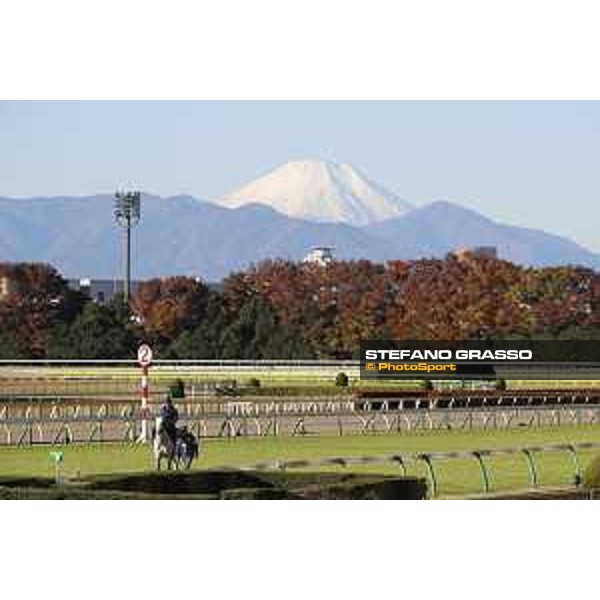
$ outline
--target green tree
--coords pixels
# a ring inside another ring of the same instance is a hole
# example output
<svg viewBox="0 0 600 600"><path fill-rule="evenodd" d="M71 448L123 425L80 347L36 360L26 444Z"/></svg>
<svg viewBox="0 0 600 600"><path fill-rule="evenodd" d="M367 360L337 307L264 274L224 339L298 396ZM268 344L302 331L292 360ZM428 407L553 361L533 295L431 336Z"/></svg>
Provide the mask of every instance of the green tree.
<svg viewBox="0 0 600 600"><path fill-rule="evenodd" d="M137 339L130 327L119 318L112 306L102 306L95 303L89 302L81 314L70 326L60 325L53 330L50 341L48 351L49 356L53 358L94 358L101 359L130 358L134 356L137 346Z"/></svg>
<svg viewBox="0 0 600 600"><path fill-rule="evenodd" d="M264 300L258 297L251 297L242 307L234 321L223 332L221 358L258 359L281 358L309 358L313 356L310 346L304 341L297 330L280 322L271 306Z"/></svg>
<svg viewBox="0 0 600 600"><path fill-rule="evenodd" d="M19 346L18 341L15 335L9 332L0 333L0 359L12 359L25 358L26 355Z"/></svg>
<svg viewBox="0 0 600 600"><path fill-rule="evenodd" d="M215 359L221 357L221 339L227 322L220 294L211 291L207 303L205 317L197 327L185 330L167 347L166 354L169 358L192 359Z"/></svg>

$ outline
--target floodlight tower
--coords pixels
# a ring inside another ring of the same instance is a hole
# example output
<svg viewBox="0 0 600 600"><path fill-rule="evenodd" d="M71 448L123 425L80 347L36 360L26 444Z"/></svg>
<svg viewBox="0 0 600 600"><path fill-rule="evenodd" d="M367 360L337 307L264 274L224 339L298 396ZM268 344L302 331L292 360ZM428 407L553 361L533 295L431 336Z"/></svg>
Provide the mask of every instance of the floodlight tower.
<svg viewBox="0 0 600 600"><path fill-rule="evenodd" d="M141 214L141 196L140 192L116 192L115 197L115 207L114 214L117 225L125 230L125 251L123 273L123 284L124 302L128 304L131 288L131 229L139 222Z"/></svg>

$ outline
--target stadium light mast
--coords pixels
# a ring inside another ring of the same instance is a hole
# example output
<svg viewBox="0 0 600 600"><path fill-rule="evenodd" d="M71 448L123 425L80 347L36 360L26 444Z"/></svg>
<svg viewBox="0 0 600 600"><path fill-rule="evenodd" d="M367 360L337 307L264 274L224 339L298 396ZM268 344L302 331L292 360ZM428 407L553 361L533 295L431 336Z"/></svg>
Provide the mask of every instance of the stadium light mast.
<svg viewBox="0 0 600 600"><path fill-rule="evenodd" d="M128 304L131 290L131 229L139 222L141 214L141 196L140 192L116 192L115 197L115 205L114 214L117 225L125 230L125 252L123 270L123 286L124 302Z"/></svg>

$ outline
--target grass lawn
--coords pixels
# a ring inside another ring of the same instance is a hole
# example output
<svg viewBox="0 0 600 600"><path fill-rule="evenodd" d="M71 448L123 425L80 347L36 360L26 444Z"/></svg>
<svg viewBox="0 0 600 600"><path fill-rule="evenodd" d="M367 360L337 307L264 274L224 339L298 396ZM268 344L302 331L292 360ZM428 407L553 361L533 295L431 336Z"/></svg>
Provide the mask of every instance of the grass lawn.
<svg viewBox="0 0 600 600"><path fill-rule="evenodd" d="M555 444L571 442L600 441L600 426L572 427L459 432L427 432L407 434L334 437L297 437L241 438L230 440L206 440L197 467L203 469L214 467L250 465L260 461L283 459L313 459L326 456L354 456L422 452L437 452ZM153 468L150 449L144 446L105 443L92 445L72 445L59 448L64 452L63 473L68 476L124 472L147 471ZM52 476L55 469L49 453L59 447L38 446L29 448L0 447L0 477L17 475ZM436 460L435 464L440 496L449 496L476 493L482 490L481 473L475 459ZM486 458L490 473L492 491L525 488L529 486L529 472L525 457L521 455ZM540 485L567 485L572 483L574 470L571 457L566 453L541 453L536 456ZM391 464L343 467L331 466L321 470L339 470L350 469L355 472L400 473L400 468ZM408 473L426 476L426 469L422 462L410 462ZM593 452L583 452L581 458L584 469Z"/></svg>

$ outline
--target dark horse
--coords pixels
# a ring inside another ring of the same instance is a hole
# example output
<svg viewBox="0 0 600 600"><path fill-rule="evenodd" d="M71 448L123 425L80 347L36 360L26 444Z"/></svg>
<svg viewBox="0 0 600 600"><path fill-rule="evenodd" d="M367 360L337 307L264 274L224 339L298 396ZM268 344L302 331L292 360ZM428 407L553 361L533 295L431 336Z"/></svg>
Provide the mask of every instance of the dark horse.
<svg viewBox="0 0 600 600"><path fill-rule="evenodd" d="M161 466L161 459L167 458L167 468L170 470L173 466L177 469L188 469L191 467L193 460L199 456L199 443L195 436L186 427L178 428L175 443L169 435L163 425L161 417L157 417L152 433L153 443L153 448L157 469L160 470Z"/></svg>
<svg viewBox="0 0 600 600"><path fill-rule="evenodd" d="M185 426L177 430L177 439L175 447L175 459L177 468L189 469L194 459L198 458L199 454L199 443L195 436Z"/></svg>

